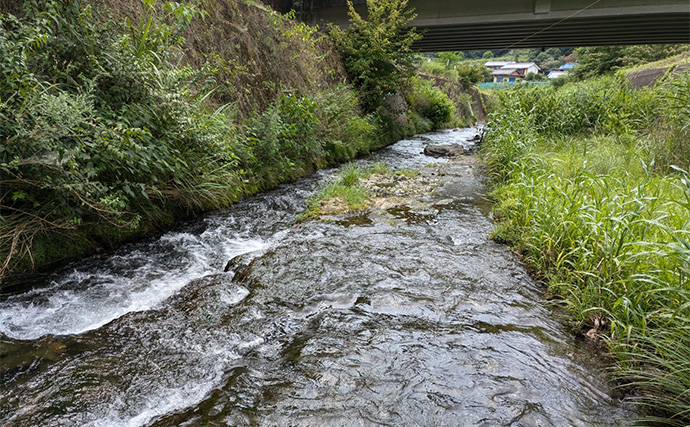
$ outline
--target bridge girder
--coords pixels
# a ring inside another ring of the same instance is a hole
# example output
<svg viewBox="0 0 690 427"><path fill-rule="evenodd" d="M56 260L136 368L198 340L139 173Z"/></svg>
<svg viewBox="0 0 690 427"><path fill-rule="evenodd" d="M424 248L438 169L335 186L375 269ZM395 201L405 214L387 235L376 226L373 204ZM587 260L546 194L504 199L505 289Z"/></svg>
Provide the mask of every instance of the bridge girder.
<svg viewBox="0 0 690 427"><path fill-rule="evenodd" d="M410 6L416 8L417 18L411 23L426 35L412 47L420 51L440 51L548 47L561 47L675 43L690 43L690 0L572 0L410 0ZM304 11L309 23L323 25L328 21L344 27L348 24L346 0L312 0ZM360 13L365 14L366 0L355 0L355 7ZM300 5L308 3L303 0Z"/></svg>

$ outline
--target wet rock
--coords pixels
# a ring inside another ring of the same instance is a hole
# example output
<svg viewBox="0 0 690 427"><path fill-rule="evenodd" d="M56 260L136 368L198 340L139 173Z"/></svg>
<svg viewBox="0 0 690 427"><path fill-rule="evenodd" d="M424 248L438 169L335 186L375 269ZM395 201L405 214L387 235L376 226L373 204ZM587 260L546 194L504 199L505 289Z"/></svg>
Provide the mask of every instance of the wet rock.
<svg viewBox="0 0 690 427"><path fill-rule="evenodd" d="M392 197L380 198L376 198L372 200L372 207L378 209L385 210L393 208L406 207L414 209L423 209L429 206L419 201L414 198L408 197L400 197L394 196Z"/></svg>
<svg viewBox="0 0 690 427"><path fill-rule="evenodd" d="M224 269L224 272L230 272L237 273L237 271L241 269L245 269L250 263L252 259L250 257L244 256L247 254L243 254L234 257L228 261Z"/></svg>
<svg viewBox="0 0 690 427"><path fill-rule="evenodd" d="M335 197L335 198L324 200L320 202L319 206L319 210L320 214L324 216L329 215L338 215L347 213L351 210L348 204L346 199L342 197Z"/></svg>
<svg viewBox="0 0 690 427"><path fill-rule="evenodd" d="M427 145L424 149L424 154L431 157L457 157L461 156L465 154L465 149L460 145Z"/></svg>

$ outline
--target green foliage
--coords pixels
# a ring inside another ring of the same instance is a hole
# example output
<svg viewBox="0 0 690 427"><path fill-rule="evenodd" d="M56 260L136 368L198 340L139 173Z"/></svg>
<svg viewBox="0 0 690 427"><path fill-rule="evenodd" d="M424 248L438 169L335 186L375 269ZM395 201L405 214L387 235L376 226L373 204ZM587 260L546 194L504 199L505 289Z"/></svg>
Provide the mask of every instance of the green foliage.
<svg viewBox="0 0 690 427"><path fill-rule="evenodd" d="M670 329L661 329L652 331L648 335L639 337L637 343L630 345L622 345L615 350L625 360L616 374L622 381L626 381L627 387L640 389L646 392L636 398L636 402L646 409L649 414L641 420L652 425L659 425L683 427L688 425L687 415L690 405L687 398L688 390L690 390L690 370L688 366L690 359L690 330L685 317L683 326ZM665 416L659 413L659 408L668 409L671 416ZM666 375L661 373L671 373Z"/></svg>
<svg viewBox="0 0 690 427"><path fill-rule="evenodd" d="M463 66L461 65L456 67L457 78L460 84L467 89L477 84L491 79L491 74L489 70L485 67L481 66Z"/></svg>
<svg viewBox="0 0 690 427"><path fill-rule="evenodd" d="M438 60L422 61L419 65L420 71L425 74L444 78L460 84L466 89L479 83L491 79L491 73L487 68L482 65L477 66L463 65L453 65L449 67L446 64L446 60L436 59Z"/></svg>
<svg viewBox="0 0 690 427"><path fill-rule="evenodd" d="M656 95L647 91L631 91L623 79L616 77L608 77L593 81L572 84L559 88L544 86L521 87L513 91L505 91L497 93L502 102L511 108L501 108L500 117L507 115L520 117L514 121L516 127L522 119L534 131L544 135L570 135L595 130L620 134L650 126L658 116Z"/></svg>
<svg viewBox="0 0 690 427"><path fill-rule="evenodd" d="M0 271L0 279L10 272L70 256L83 255L97 246L109 246L121 240L170 224L187 214L226 206L241 196L302 175L316 168L350 159L391 141L378 117L361 115L357 94L348 86L325 85L310 95L287 89L244 123L235 123L236 105L219 105L210 101L223 84L223 74L209 68L178 65L186 27L210 16L190 3L145 1L138 16L104 23L92 9L78 1L26 1L21 17L5 14L0 16L0 140ZM278 28L292 31L286 38L302 46L313 42L311 27L290 26L276 16ZM56 241L70 240L61 252ZM248 87L238 87L240 93L251 93ZM295 42L309 37L309 43ZM305 88L298 80L293 84Z"/></svg>
<svg viewBox="0 0 690 427"><path fill-rule="evenodd" d="M556 88L562 87L563 86L574 81L573 76L572 78L572 73L569 73L556 78L549 81L552 86Z"/></svg>
<svg viewBox="0 0 690 427"><path fill-rule="evenodd" d="M546 81L547 77L545 75L537 73L528 73L526 77L525 78L526 81Z"/></svg>
<svg viewBox="0 0 690 427"><path fill-rule="evenodd" d="M367 154L372 150L385 145L390 142L384 136L380 134L381 130L377 128L376 119L372 116L362 116L357 93L349 86L342 85L333 89L320 92L313 98L318 107L316 113L320 126L317 130L317 138L324 146L330 164L340 163L361 155Z"/></svg>
<svg viewBox="0 0 690 427"><path fill-rule="evenodd" d="M656 61L679 53L687 50L687 45L643 45L639 46L620 46L586 47L574 49L578 59L578 65L573 70L573 75L576 80L582 80L612 73L620 68L642 63Z"/></svg>
<svg viewBox="0 0 690 427"><path fill-rule="evenodd" d="M426 61L426 60L419 63L419 68L421 72L428 75L435 76L443 77L455 80L458 76L454 73L454 69L449 69L441 62L437 60L432 60Z"/></svg>
<svg viewBox="0 0 690 427"><path fill-rule="evenodd" d="M350 80L360 91L364 108L368 112L373 112L385 105L387 98L405 88L409 79L415 72L414 61L410 51L411 44L422 37L413 30L406 31L407 24L416 16L407 8L408 0L385 1L381 0L367 0L367 19L362 18L355 10L352 2L348 0L350 26L346 31L334 26L330 26L331 36L337 48L343 56L346 70Z"/></svg>
<svg viewBox="0 0 690 427"><path fill-rule="evenodd" d="M447 69L452 69L459 62L464 58L462 52L439 52L438 55L439 62L443 64Z"/></svg>
<svg viewBox="0 0 690 427"><path fill-rule="evenodd" d="M625 52L626 48L621 46L607 46L603 47L591 47L579 48L575 51L578 57L578 66L574 68L572 72L576 79L581 80L610 73L628 64L625 58Z"/></svg>
<svg viewBox="0 0 690 427"><path fill-rule="evenodd" d="M101 221L126 230L136 229L142 218L155 217L157 211L170 204L183 208L194 209L216 206L235 196L237 171L232 146L232 128L220 119L222 112L207 113L201 107L206 93L193 89L194 69L170 67L165 59L175 27L180 22L175 9L160 19L172 24L156 24L150 14L151 2L145 9L140 32L118 37L118 32L95 23L90 8L74 2L30 2L21 20L11 15L3 16L0 44L4 53L0 61L0 114L3 118L0 128L0 182L12 191L0 195L0 213L6 220L2 228L0 250L6 260L2 273L10 268L10 260L28 253L34 236L53 229L71 229Z"/></svg>
<svg viewBox="0 0 690 427"><path fill-rule="evenodd" d="M408 98L408 103L412 109L423 117L431 121L433 129L437 129L449 122L453 115L455 108L448 96L439 89L435 87L428 81L416 78L413 84L413 88Z"/></svg>
<svg viewBox="0 0 690 427"><path fill-rule="evenodd" d="M547 88L509 91L499 94L502 105L491 117L482 153L495 185L493 194L497 201L495 238L512 244L522 254L532 271L548 284L550 293L560 298L581 326L607 337L609 346L620 361L620 377L629 388L637 390L634 398L655 412L650 420L670 425L688 425L690 409L687 332L690 325L690 293L687 228L690 221L690 178L680 168L669 174L669 164L659 165L658 142L687 130L684 114L689 102L686 89L690 76L678 76L657 86L653 91L629 89L624 82L609 77L569 84L559 89ZM687 165L690 159L686 150L676 159Z"/></svg>
<svg viewBox="0 0 690 427"><path fill-rule="evenodd" d="M246 142L249 147L240 154L242 168L254 172L253 179L260 188L266 188L287 180L296 178L316 168L349 160L356 156L364 154L384 143L377 139L378 125L372 116L361 117L356 93L347 86L321 92L313 98L297 96L293 94L285 94L263 112L246 121Z"/></svg>

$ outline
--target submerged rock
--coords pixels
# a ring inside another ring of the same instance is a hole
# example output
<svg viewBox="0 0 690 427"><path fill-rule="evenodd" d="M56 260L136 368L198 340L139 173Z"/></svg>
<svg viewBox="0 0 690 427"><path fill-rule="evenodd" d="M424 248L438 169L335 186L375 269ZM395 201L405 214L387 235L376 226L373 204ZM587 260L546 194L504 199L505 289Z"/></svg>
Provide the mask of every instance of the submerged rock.
<svg viewBox="0 0 690 427"><path fill-rule="evenodd" d="M457 157L461 156L465 154L465 150L463 146L459 145L427 145L424 149L424 154L431 157Z"/></svg>

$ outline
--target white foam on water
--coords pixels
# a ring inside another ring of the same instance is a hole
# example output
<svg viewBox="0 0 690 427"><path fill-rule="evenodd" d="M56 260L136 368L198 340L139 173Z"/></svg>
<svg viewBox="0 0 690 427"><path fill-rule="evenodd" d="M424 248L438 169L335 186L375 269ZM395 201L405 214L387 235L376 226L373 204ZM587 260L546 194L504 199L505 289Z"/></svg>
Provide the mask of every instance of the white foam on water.
<svg viewBox="0 0 690 427"><path fill-rule="evenodd" d="M49 334L56 335L78 334L98 328L128 313L152 309L193 280L219 271L218 263L238 255L264 250L269 246L266 241L236 235L220 226L196 236L188 233L167 233L148 250L133 251L125 256L113 255L102 266L82 271L78 269L61 277L47 287L11 297L0 303L0 333L15 339L32 340Z"/></svg>
<svg viewBox="0 0 690 427"><path fill-rule="evenodd" d="M178 387L153 387L145 397L138 393L133 403L137 408L132 408L132 401L129 405L123 403L112 405L96 420L86 425L97 427L137 427L147 425L158 417L178 412L197 405L213 391L222 385L229 365L241 357L239 353L259 346L265 342L263 338L257 337L245 342L226 343L222 345L209 348L203 345L197 350L203 355L204 365L210 367L206 372L200 364L190 370L201 374L202 378L198 378L194 381L188 381ZM233 346L238 352L232 351Z"/></svg>

